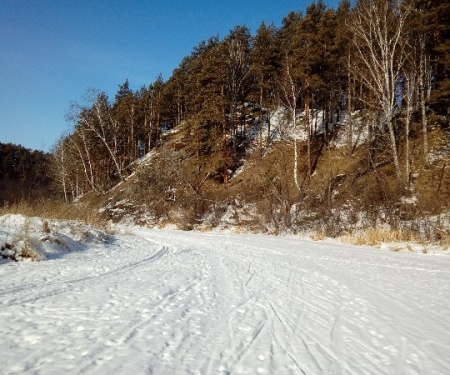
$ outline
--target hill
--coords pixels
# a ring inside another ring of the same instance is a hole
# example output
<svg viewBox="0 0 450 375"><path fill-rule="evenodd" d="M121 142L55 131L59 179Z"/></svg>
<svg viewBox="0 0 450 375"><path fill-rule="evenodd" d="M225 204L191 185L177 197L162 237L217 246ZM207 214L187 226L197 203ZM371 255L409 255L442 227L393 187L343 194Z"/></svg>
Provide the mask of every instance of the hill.
<svg viewBox="0 0 450 375"><path fill-rule="evenodd" d="M268 233L305 232L334 237L376 228L395 231L400 238L406 240L447 240L446 232L449 228L450 172L447 168L449 161L449 134L439 126L430 126L429 139L431 163L425 166L423 162L422 138L418 122L413 124L410 141L414 144L411 159L409 186L398 181L389 153L375 144L384 140L368 141L367 126L360 113L347 118L343 112L344 121L332 128L333 134L327 143L319 125L316 141L313 145L313 174L308 179L307 146L302 128L294 129L282 122L282 115L272 121L273 139L261 150L258 136L253 137L237 168L230 176L227 184L213 177L213 170L207 167L215 165L214 154L205 159L204 166L199 174L196 156L189 152L188 142L189 128L182 125L164 136L164 145L150 153L133 165L133 171L129 177L104 195L89 194L80 199L95 209L100 207L105 218L115 221L128 220L141 224L165 226L172 223L182 229L210 229L217 228ZM297 139L300 189L297 189L294 179L294 139ZM400 137L399 153L401 160L405 159L405 137ZM353 121L354 142L349 150L349 121Z"/></svg>
<svg viewBox="0 0 450 375"><path fill-rule="evenodd" d="M120 220L127 216L132 220L150 225L174 224L183 229L211 229L217 227L275 233L309 231L318 236L339 236L365 231L388 233L396 238L447 241L449 224L449 67L449 5L441 0L424 4L415 2L359 1L354 4L343 0L336 9L329 9L323 1L313 1L304 12L290 12L278 27L262 24L254 34L244 25L235 26L224 39L216 36L200 42L181 62L166 81L160 76L147 86L135 91L130 89L128 80L121 84L113 101L101 90L88 90L82 103L73 103L66 117L71 128L57 143L52 154L52 175L55 188L66 203L85 204L95 212L100 209L106 219Z"/></svg>

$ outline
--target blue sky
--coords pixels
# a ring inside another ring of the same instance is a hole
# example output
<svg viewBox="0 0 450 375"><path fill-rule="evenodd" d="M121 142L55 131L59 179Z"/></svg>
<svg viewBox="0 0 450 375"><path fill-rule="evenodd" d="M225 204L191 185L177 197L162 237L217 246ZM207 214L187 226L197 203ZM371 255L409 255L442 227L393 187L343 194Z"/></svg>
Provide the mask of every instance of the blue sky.
<svg viewBox="0 0 450 375"><path fill-rule="evenodd" d="M70 128L64 117L72 101L79 101L88 88L102 89L113 99L119 85L128 79L131 89L135 90L150 83L161 73L164 79L168 79L183 57L189 54L200 41L214 35L225 36L237 25L247 25L253 34L262 21L279 26L283 17L293 10L303 10L313 1L263 0L130 0L0 0L0 142L21 144L28 148L48 151L62 134ZM331 7L337 7L338 0L325 1Z"/></svg>

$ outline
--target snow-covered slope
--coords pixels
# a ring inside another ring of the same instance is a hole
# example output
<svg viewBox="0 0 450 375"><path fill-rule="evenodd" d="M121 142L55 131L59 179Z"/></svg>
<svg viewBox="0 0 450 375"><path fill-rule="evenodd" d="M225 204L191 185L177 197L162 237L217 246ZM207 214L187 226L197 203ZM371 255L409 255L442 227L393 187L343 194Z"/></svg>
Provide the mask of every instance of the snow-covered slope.
<svg viewBox="0 0 450 375"><path fill-rule="evenodd" d="M334 374L449 374L450 367L450 256L401 253L286 237L282 238L253 235L213 234L132 228L106 243L99 241L83 249L46 262L20 262L0 265L0 374Z"/></svg>

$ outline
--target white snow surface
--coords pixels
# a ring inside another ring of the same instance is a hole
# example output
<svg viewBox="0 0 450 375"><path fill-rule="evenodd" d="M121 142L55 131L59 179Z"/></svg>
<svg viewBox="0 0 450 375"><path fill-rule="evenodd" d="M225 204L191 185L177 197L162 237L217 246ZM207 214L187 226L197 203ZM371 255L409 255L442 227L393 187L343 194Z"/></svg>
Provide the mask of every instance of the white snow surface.
<svg viewBox="0 0 450 375"><path fill-rule="evenodd" d="M329 241L315 242L294 237L277 237L223 233L200 233L130 227L106 241L92 241L75 251L41 262L12 262L0 264L0 374L356 374L450 374L450 257L445 254L419 254L345 245ZM0 232L4 237L8 229L0 221Z"/></svg>

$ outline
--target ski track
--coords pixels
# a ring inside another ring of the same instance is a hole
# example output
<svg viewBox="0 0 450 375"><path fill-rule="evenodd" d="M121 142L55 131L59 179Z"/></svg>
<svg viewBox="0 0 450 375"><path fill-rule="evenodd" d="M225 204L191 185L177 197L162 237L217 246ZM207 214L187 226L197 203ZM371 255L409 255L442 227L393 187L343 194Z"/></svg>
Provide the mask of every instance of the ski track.
<svg viewBox="0 0 450 375"><path fill-rule="evenodd" d="M450 258L446 256L430 256L393 252L297 239L250 235L208 234L134 228L131 235L118 237L112 245L97 245L84 252L73 253L52 261L0 265L0 302L1 374L224 374L450 374L450 291Z"/></svg>

